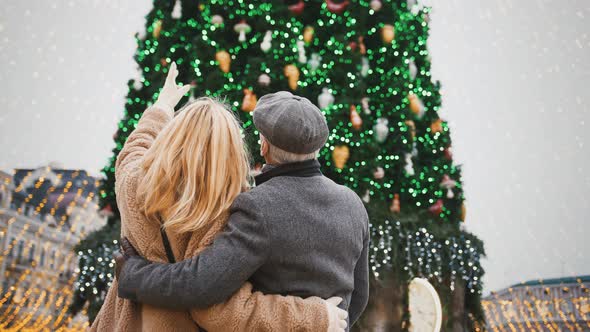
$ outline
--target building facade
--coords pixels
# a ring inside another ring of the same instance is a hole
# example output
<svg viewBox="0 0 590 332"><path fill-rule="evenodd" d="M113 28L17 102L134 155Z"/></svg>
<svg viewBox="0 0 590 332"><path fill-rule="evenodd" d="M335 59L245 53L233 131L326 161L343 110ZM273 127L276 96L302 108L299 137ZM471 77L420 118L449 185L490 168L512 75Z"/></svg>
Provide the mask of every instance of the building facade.
<svg viewBox="0 0 590 332"><path fill-rule="evenodd" d="M71 325L72 321L67 312L71 299L77 264L77 256L73 249L78 242L88 233L101 227L106 223L106 218L100 215L98 207L99 181L81 170L67 170L52 166L35 169L17 169L12 174L0 173L0 331L5 328L31 327L41 328L47 327L51 330L58 327Z"/></svg>
<svg viewBox="0 0 590 332"><path fill-rule="evenodd" d="M488 330L495 331L590 331L590 276L528 281L493 293L482 301L486 316Z"/></svg>

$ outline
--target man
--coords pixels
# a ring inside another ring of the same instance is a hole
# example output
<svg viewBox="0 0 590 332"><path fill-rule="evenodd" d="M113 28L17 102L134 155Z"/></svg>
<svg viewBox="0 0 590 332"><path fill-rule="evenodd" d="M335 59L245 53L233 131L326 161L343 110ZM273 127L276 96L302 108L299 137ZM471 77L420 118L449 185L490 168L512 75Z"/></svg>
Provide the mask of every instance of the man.
<svg viewBox="0 0 590 332"><path fill-rule="evenodd" d="M368 218L364 205L353 191L330 180L322 175L317 157L319 149L325 145L329 132L326 121L320 110L307 99L283 91L261 97L253 114L254 123L261 134L261 154L268 163L256 178L257 187L238 196L232 206L226 230L217 237L211 246L195 258L172 264L152 263L134 254L132 249L125 250L127 259L119 260L119 296L151 305L173 309L204 308L225 301L247 281L251 282L256 290L264 293L327 298L337 296L344 299L339 307L350 312L347 328L355 323L365 308L368 300L368 249L369 245Z"/></svg>

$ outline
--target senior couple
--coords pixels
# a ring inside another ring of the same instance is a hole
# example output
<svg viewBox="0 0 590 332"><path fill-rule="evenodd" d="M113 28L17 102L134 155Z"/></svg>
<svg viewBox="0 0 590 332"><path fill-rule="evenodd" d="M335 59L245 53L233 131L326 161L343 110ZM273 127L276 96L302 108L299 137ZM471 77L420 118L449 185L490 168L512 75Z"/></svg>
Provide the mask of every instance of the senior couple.
<svg viewBox="0 0 590 332"><path fill-rule="evenodd" d="M173 62L157 102L146 110L117 158L115 175L117 203L121 213L122 253L117 255L116 277L91 330L106 331L348 331L366 307L368 298L368 217L363 204L355 193L323 176L317 158L318 151L327 141L329 130L321 111L307 99L283 92L266 95L260 99L253 114L254 124L260 133L261 153L266 162L252 189L249 184L249 157L244 145L239 122L224 105L208 98L202 98L187 104L175 113L174 108L190 87L176 85L177 69Z"/></svg>

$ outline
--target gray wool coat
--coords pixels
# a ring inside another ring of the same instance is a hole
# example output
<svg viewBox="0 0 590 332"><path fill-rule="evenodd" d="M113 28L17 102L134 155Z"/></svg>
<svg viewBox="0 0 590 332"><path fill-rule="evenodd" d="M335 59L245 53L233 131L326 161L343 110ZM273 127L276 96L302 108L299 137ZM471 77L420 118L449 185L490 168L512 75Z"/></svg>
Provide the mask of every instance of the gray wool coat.
<svg viewBox="0 0 590 332"><path fill-rule="evenodd" d="M318 160L308 161L266 168L256 179L258 185L250 191L239 195L232 206L226 230L218 235L211 246L193 258L172 264L154 263L137 256L130 258L121 271L118 290L119 296L156 306L172 309L204 308L225 301L247 281L251 282L256 290L268 294L293 295L303 297L317 296L326 299L336 295L344 299L340 307L349 311L349 327L355 323L367 305L369 288L368 250L369 246L368 217L363 204L357 195L351 190L335 183L321 174Z"/></svg>

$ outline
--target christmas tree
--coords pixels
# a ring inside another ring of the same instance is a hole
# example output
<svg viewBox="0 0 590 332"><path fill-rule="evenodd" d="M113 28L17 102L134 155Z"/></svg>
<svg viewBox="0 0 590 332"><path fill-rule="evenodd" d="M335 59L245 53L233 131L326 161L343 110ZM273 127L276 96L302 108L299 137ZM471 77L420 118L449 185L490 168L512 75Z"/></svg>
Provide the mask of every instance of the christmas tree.
<svg viewBox="0 0 590 332"><path fill-rule="evenodd" d="M440 85L432 80L427 46L429 9L409 0L333 0L263 1L221 0L202 2L191 0L155 0L153 9L147 16L145 33L137 35L138 48L135 56L141 75L127 83L129 88L124 117L115 136L116 146L109 164L103 171L106 177L103 188L102 205L111 215L109 225L79 244L80 272L73 310L78 310L88 301L90 320L97 313L112 278L112 255L119 233L119 220L114 191L114 165L116 156L144 111L157 97L171 61L178 63L181 82L190 82L192 89L188 99L206 95L225 99L242 120L245 135L251 151L258 151L258 133L252 122L252 113L258 97L271 92L287 90L316 102L327 118L331 134L319 157L325 175L353 189L364 201L370 216L372 237L371 266L373 272L372 295L369 306L357 328L371 329L377 324L396 331L407 324L407 282L416 276L428 278L440 294L445 315L443 329L470 328L483 322L480 301L482 270L479 259L484 254L482 242L462 229L465 208L459 167L453 164L449 126L438 115L441 104ZM262 160L255 154L254 168L261 167Z"/></svg>

